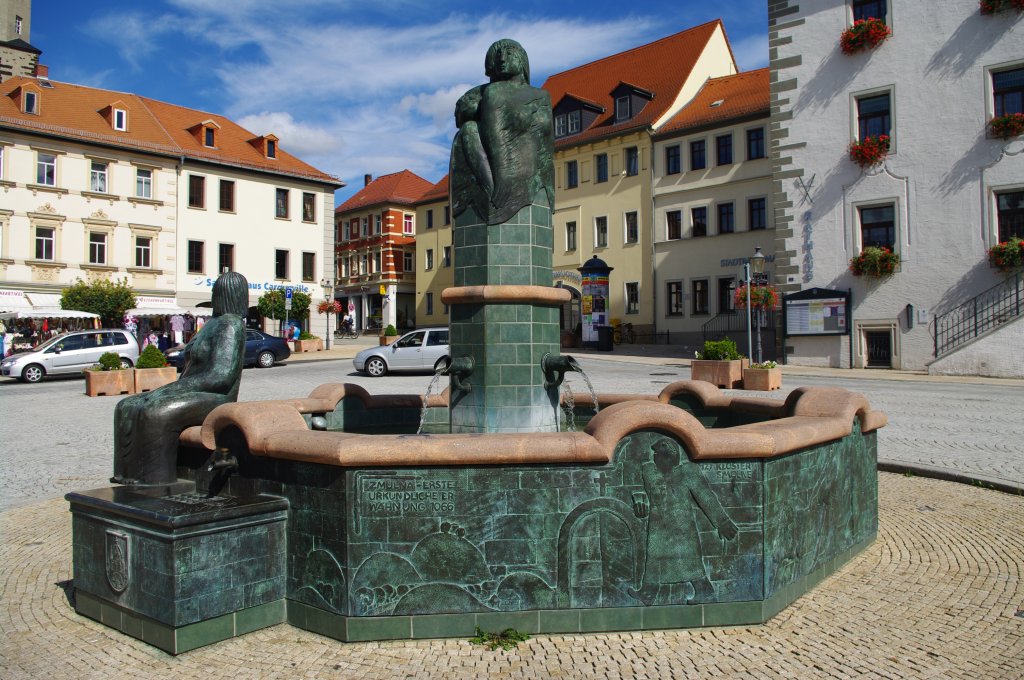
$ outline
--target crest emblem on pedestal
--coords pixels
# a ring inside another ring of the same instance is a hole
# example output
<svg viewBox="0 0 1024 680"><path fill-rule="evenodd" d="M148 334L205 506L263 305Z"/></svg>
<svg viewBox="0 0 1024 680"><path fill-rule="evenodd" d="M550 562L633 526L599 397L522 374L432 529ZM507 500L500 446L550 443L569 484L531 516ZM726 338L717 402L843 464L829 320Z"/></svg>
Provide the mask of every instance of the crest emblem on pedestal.
<svg viewBox="0 0 1024 680"><path fill-rule="evenodd" d="M128 567L129 561L129 546L128 535L120 532L107 531L105 545L105 570L108 583L113 591L120 594L128 587L129 575Z"/></svg>

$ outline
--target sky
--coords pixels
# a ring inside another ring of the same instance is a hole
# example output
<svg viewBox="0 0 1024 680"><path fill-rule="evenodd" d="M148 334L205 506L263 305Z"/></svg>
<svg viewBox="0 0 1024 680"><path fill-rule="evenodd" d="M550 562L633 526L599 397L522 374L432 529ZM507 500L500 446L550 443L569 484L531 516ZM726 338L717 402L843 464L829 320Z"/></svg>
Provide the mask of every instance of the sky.
<svg viewBox="0 0 1024 680"><path fill-rule="evenodd" d="M446 173L454 122L454 103L465 90L484 81L483 61L487 46L500 37L517 39L529 53L533 85L540 87L548 76L721 17L741 71L768 65L766 0L652 0L639 4L601 0L578 3L524 0L511 3L423 0L109 0L93 3L78 0L34 0L30 42L43 51L41 62L49 67L52 80L133 93L229 117L256 135L275 133L282 148L348 184L335 195L339 204L362 187L364 173L376 176L408 169L434 183Z"/></svg>

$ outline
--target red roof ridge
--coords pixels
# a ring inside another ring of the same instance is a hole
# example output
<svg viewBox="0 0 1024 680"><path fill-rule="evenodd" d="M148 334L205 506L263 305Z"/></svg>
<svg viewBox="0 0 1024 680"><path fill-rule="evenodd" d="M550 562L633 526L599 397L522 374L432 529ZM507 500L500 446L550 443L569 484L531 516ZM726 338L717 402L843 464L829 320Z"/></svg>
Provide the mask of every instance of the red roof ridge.
<svg viewBox="0 0 1024 680"><path fill-rule="evenodd" d="M406 205L414 205L435 185L407 169L396 172L389 173L376 178L336 208L334 213L338 214L354 210L361 210L374 206L392 203Z"/></svg>

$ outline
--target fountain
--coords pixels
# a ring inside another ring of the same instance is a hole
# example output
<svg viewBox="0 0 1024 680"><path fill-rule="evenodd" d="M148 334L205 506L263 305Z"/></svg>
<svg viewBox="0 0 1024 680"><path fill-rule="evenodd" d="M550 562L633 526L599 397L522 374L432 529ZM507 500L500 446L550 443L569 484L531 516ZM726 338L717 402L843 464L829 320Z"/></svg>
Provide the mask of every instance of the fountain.
<svg viewBox="0 0 1024 680"><path fill-rule="evenodd" d="M77 611L174 654L282 622L344 641L470 636L476 628L544 633L636 630L763 623L875 540L877 529L877 431L887 420L860 395L836 388L798 388L784 401L728 396L707 382L678 381L655 395L602 394L593 401L558 396L566 374L580 368L574 358L558 355L557 310L566 292L551 286L551 109L546 93L530 86L526 54L514 41L498 41L488 52L485 68L492 82L468 91L457 105L452 161L456 286L442 295L452 309L449 387L441 394L376 396L349 384L321 384L304 399L221 404L181 432L172 458L178 479L165 479L166 462L142 468L126 486L68 494L74 519L74 575ZM559 406L570 412L559 432Z"/></svg>

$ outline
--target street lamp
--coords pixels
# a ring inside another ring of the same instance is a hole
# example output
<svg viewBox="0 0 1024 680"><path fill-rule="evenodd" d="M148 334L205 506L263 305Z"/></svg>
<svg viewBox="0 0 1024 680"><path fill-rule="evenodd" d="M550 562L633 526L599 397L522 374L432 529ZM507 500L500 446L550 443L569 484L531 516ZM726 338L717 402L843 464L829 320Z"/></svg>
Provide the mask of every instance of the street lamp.
<svg viewBox="0 0 1024 680"><path fill-rule="evenodd" d="M756 246L754 255L751 255L749 269L753 271L748 284L748 310L751 309L751 293L750 284L759 286L767 284L768 278L764 271L766 258L762 252L760 246ZM756 335L757 339L756 350L756 359L757 363L762 363L762 351L761 330L763 309L758 308L756 318Z"/></svg>
<svg viewBox="0 0 1024 680"><path fill-rule="evenodd" d="M331 314L333 310L334 298L333 286L331 280L321 280L321 285L325 290L325 301L329 302L330 304L326 313L327 331L326 336L326 350L331 350Z"/></svg>

